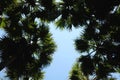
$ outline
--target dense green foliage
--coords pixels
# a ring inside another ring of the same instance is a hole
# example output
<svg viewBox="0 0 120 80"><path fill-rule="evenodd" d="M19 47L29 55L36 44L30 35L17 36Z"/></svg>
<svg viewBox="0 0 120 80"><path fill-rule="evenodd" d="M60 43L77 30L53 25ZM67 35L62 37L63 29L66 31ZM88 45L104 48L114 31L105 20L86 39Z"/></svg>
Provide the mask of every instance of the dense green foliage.
<svg viewBox="0 0 120 80"><path fill-rule="evenodd" d="M44 21L43 17L42 19L44 13L43 12L47 13L45 8L42 11L42 8L52 7L52 2L48 4L50 5L48 6L45 5L43 1L25 0L27 1L21 0L1 0L0 3L1 16L0 19L0 27L4 29L7 34L7 35L1 38L0 41L0 52L1 50L0 57L1 59L0 70L6 67L6 72L8 77L12 80L17 80L20 78L26 80L27 80L30 78L34 79L35 80L42 80L43 78L43 73L42 69L46 66L49 65L52 59L52 55L55 50L56 45L55 44L51 36L51 34L47 25ZM40 4L39 3L39 2L43 3L42 5Z"/></svg>
<svg viewBox="0 0 120 80"><path fill-rule="evenodd" d="M83 70L84 75L88 76L91 75L95 75L97 76L96 79L103 79L107 77L110 73L119 71L120 69L120 51L119 53L120 47L120 23L119 25L120 17L120 9L119 4L120 6L120 1L118 0L62 0L61 6L61 15L56 23L56 24L62 28L65 28L72 29L72 27L83 27L84 29L82 36L81 36L75 40L76 50L78 50L81 54L79 60L79 62L81 66L82 72Z"/></svg>
<svg viewBox="0 0 120 80"><path fill-rule="evenodd" d="M95 75L91 75L85 76L82 70L81 69L81 64L80 66L79 62L76 62L73 66L70 72L69 79L67 80L96 80L97 78L97 76ZM109 76L105 78L101 79L104 80L116 80L116 78L114 78L111 76L113 75Z"/></svg>
<svg viewBox="0 0 120 80"><path fill-rule="evenodd" d="M119 6L120 2L119 0L110 0L112 1L106 0L63 0L63 2L66 8L64 8L62 9L63 13L61 19L66 22L62 22L62 23L66 23L66 25L61 25L71 29L72 26L77 27L83 26L84 28L84 30L81 37L75 40L76 50L77 50L81 53L82 53L79 59L80 65L81 63L81 68L83 72L86 76L90 75L94 75L93 74L97 76L97 79L101 79L106 78L109 74L109 73L118 71L120 68L120 51L119 53L120 47L120 23L119 25L120 17L120 10ZM60 19L59 23L61 21ZM63 12L66 11L68 12ZM69 21L69 25L68 23ZM67 14L64 14L65 13Z"/></svg>
<svg viewBox="0 0 120 80"><path fill-rule="evenodd" d="M0 27L2 28L8 33L6 37L5 37L0 40L1 60L1 64L5 66L0 66L1 68L5 67L6 65L8 76L12 78L18 76L18 77L23 76L30 76L28 77L34 76L33 78L37 78L35 76L38 76L37 73L34 75L34 71L39 71L37 72L41 74L41 69L45 66L50 63L51 59L51 55L54 51L55 49L55 45L53 41L52 40L51 35L47 26L45 25L49 22L53 21L60 28L72 29L72 27L78 28L83 26L84 30L81 36L75 40L75 44L76 48L81 53L79 60L79 64L81 65L81 69L83 72L85 76L94 75L96 75L97 80L106 78L111 72L116 72L120 71L120 51L119 53L120 47L120 22L119 24L120 18L120 0L62 0L61 2L57 3L53 0L6 0L8 1L1 0L0 3ZM23 64L19 67L18 68L18 64ZM12 75L11 71L15 72ZM31 66L34 65L36 66ZM74 77L74 72L73 75Z"/></svg>

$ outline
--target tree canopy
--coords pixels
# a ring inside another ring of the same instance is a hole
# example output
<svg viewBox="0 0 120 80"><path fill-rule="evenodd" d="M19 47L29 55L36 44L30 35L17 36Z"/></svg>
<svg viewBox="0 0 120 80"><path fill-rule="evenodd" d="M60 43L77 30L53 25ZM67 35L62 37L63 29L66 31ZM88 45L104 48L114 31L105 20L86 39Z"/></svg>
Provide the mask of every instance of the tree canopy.
<svg viewBox="0 0 120 80"><path fill-rule="evenodd" d="M41 69L50 63L52 54L55 50L55 44L52 38L48 28L47 25L50 21L55 23L57 27L64 29L72 29L72 27L78 28L83 26L84 30L81 36L75 40L75 49L81 53L79 60L79 64L81 65L81 69L83 72L85 76L92 75L97 75L96 79L103 79L107 77L111 72L120 72L120 51L119 53L120 47L120 22L119 24L120 18L120 0L61 0L60 2L56 2L53 0L6 0L8 1L1 0L0 3L0 27L4 29L7 33L7 36L3 37L0 41L1 60L1 64L0 69L7 68L7 72L8 76L12 79L17 76L18 79L21 76L25 78L28 78L28 76L33 78L37 78L38 77L31 77L33 76L40 76L35 72L42 74ZM36 73L35 75L32 74ZM20 65L19 67L17 66Z"/></svg>
<svg viewBox="0 0 120 80"><path fill-rule="evenodd" d="M119 25L120 17L120 9L119 4L120 6L120 1L118 0L62 0L61 9L61 14L60 18L56 22L57 26L64 28L71 29L73 28L71 27L83 27L84 29L84 30L81 36L75 40L76 50L80 52L81 54L80 58L79 59L79 63L81 64L81 68L83 72L86 76L90 75L94 75L93 74L97 76L97 79L101 79L105 78L112 72L116 72L120 70L120 51L119 53L120 47L120 23Z"/></svg>
<svg viewBox="0 0 120 80"><path fill-rule="evenodd" d="M46 8L44 1L25 0L8 0L6 1L2 0L1 2L0 0L0 5L1 15L0 19L1 19L0 23L1 23L0 27L4 29L6 31L7 35L1 38L0 41L0 59L1 57L0 70L1 70L6 67L7 75L11 80L19 80L17 79L22 78L25 80L29 80L27 79L31 78L35 80L41 80L43 77L43 73L42 69L46 66L49 65L52 59L52 55L55 50L56 46L51 36L51 32L50 34L48 24L44 22L44 19L38 17L42 17L42 16L46 10L46 9L41 10L43 9L41 8ZM50 2L49 7L52 7L52 2ZM44 4L39 4L42 3ZM39 12L39 16L38 14Z"/></svg>

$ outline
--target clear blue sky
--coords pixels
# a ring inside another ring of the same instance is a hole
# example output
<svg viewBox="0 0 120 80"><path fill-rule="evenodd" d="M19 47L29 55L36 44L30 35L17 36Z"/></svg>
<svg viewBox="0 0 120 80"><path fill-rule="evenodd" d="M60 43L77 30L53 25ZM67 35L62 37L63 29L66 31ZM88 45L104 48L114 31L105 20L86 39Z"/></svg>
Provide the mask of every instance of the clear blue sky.
<svg viewBox="0 0 120 80"><path fill-rule="evenodd" d="M72 31L66 30L64 30L56 29L54 25L52 24L51 23L50 28L51 33L52 31L53 37L57 45L57 49L53 56L53 60L50 66L45 69L46 74L45 75L45 80L67 80L69 75L69 71L70 71L72 66L74 63L76 59L79 55L75 50L74 47L75 49L74 44L74 38L75 40L78 35L79 37L80 29L75 29L77 30L73 29Z"/></svg>

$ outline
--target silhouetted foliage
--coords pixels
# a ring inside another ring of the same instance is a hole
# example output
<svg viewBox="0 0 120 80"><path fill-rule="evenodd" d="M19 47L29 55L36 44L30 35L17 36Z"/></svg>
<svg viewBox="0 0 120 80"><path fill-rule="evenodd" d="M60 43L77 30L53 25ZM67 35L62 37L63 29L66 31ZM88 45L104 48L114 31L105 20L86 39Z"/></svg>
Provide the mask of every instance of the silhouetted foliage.
<svg viewBox="0 0 120 80"><path fill-rule="evenodd" d="M72 27L84 27L84 29L82 35L83 36L81 36L75 40L76 50L77 50L81 53L82 53L80 57L79 62L81 64L81 68L84 74L84 75L88 76L89 75L94 75L98 76L95 78L98 80L102 79L107 78L108 75L113 72L117 72L120 68L120 51L119 53L120 47L120 23L119 25L120 17L120 9L119 4L120 6L120 1L118 0L62 0L60 9L61 15L56 22L56 25L61 28L65 28L72 29Z"/></svg>
<svg viewBox="0 0 120 80"><path fill-rule="evenodd" d="M42 74L41 69L51 62L51 55L54 51L55 50L55 46L54 42L53 42L48 28L46 25L47 21L48 22L54 21L55 23L58 27L64 29L62 28L72 29L72 27L78 28L79 27L84 27L84 30L81 37L80 37L75 40L76 50L77 50L81 53L82 53L79 59L79 62L81 66L81 69L86 76L92 75L96 75L96 79L98 80L106 78L112 72L116 72L120 70L120 51L119 53L120 47L120 22L119 24L120 18L120 0L61 0L61 2L57 3L53 0L6 0L8 1L1 0L0 5L0 26L5 29L5 30L8 34L8 36L2 38L0 41L1 58L2 60L1 65L2 65L0 69L4 68L3 64L6 66L9 76L12 79L17 76L20 77L21 75L25 78L33 76L38 76L38 74L37 73L33 75L34 71L36 72L36 71L40 74ZM18 67L19 63L24 65ZM13 62L14 65L6 62ZM12 70L15 73L11 73Z"/></svg>
<svg viewBox="0 0 120 80"><path fill-rule="evenodd" d="M97 76L95 75L86 75L88 76L84 75L84 74L81 68L81 64L78 63L80 62L76 62L73 66L70 72L69 79L67 80L97 80ZM116 78L111 77L113 76L108 76L108 77L101 79L104 80L116 80Z"/></svg>
<svg viewBox="0 0 120 80"><path fill-rule="evenodd" d="M52 0L48 0L50 1L49 7L48 4L43 0L19 0L4 0L0 1L0 12L1 10L0 19L1 19L0 23L0 27L4 29L5 30L7 35L1 38L0 41L0 60L1 58L0 66L0 70L3 70L1 69L6 68L6 72L8 77L12 80L18 80L20 77L20 79L29 80L30 78L36 80L42 80L43 78L43 73L42 69L51 63L52 58L52 54L54 53L56 46L51 36L51 34L49 31L49 29L45 21L46 20L50 21L52 20L48 14L52 16L50 12L46 8L50 7L52 8L50 9L55 11L55 6L53 6L53 2ZM45 15L44 13L45 11Z"/></svg>

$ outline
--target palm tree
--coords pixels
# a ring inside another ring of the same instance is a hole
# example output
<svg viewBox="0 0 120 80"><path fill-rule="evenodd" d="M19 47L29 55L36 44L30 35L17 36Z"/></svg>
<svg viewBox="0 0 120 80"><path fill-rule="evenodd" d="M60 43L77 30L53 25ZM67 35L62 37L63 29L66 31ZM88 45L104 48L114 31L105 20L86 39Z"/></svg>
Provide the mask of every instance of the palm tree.
<svg viewBox="0 0 120 80"><path fill-rule="evenodd" d="M32 0L25 0L27 1L21 0L9 0L5 1L3 0L1 1L0 2L0 6L1 12L0 16L2 16L0 19L1 19L0 23L1 29L2 27L5 31L7 35L1 38L0 41L0 60L1 58L0 66L0 70L3 70L1 69L6 68L6 72L8 77L12 80L17 80L20 78L24 78L22 79L27 80L30 78L34 79L35 80L42 80L44 72L43 73L42 69L50 64L52 60L52 54L54 53L56 46L51 36L53 35L49 32L49 29L45 22L41 17L46 10L40 10L46 5L41 6L40 2L37 0L36 1ZM53 6L51 5L48 7ZM38 19L37 21L35 20ZM53 3L49 3L51 4Z"/></svg>
<svg viewBox="0 0 120 80"><path fill-rule="evenodd" d="M17 38L12 38L8 36L9 37L3 37L0 41L1 58L1 64L0 68L1 70L6 67L7 73L7 74L10 78L14 80L14 79L16 80L16 76L17 78L21 77L30 78L28 77L36 78L41 76L39 75L43 75L43 72L40 71L51 62L52 58L51 58L56 46L55 45L51 37L51 35L48 30L48 27L42 26L40 26L38 30L35 34L37 35L33 36L35 35L30 35L28 36L32 36L34 37L23 38L25 37L20 37L16 39ZM42 35L43 33L44 35L44 36ZM37 77L34 77L35 76Z"/></svg>

